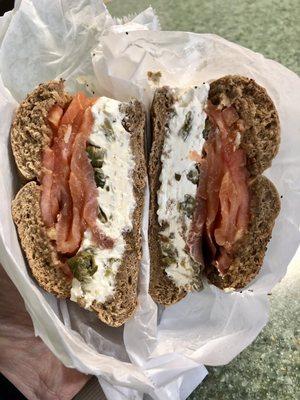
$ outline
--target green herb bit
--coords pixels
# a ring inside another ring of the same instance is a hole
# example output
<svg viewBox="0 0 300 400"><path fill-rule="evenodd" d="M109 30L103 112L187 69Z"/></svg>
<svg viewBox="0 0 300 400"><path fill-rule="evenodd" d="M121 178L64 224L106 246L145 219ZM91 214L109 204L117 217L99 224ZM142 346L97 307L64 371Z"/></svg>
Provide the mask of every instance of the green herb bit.
<svg viewBox="0 0 300 400"><path fill-rule="evenodd" d="M107 223L108 220L106 215L103 210L102 210L100 206L99 207L98 217L99 219L102 223Z"/></svg>
<svg viewBox="0 0 300 400"><path fill-rule="evenodd" d="M94 257L91 251L89 250L84 250L73 257L67 260L68 265L69 265L75 278L79 280L80 282L84 282L88 280L97 270L97 266L95 263Z"/></svg>
<svg viewBox="0 0 300 400"><path fill-rule="evenodd" d="M114 141L115 139L115 134L111 123L109 119L105 117L104 122L102 125L102 129L104 130L106 138L110 141Z"/></svg>
<svg viewBox="0 0 300 400"><path fill-rule="evenodd" d="M164 220L163 220L160 225L161 225L161 231L163 231L167 229L170 225L169 225L168 221Z"/></svg>
<svg viewBox="0 0 300 400"><path fill-rule="evenodd" d="M162 262L164 266L168 266L172 264L176 264L178 257L178 252L174 245L169 242L168 243L164 242L161 243L162 257Z"/></svg>
<svg viewBox="0 0 300 400"><path fill-rule="evenodd" d="M192 218L196 202L194 197L188 194L187 193L184 197L184 201L179 203L180 207L180 208L188 218Z"/></svg>
<svg viewBox="0 0 300 400"><path fill-rule="evenodd" d="M192 127L192 120L193 122L192 112L190 111L186 114L184 123L183 125L179 131L179 134L183 139L185 141L189 135Z"/></svg>
<svg viewBox="0 0 300 400"><path fill-rule="evenodd" d="M104 188L106 180L106 177L103 172L101 168L94 168L94 175L97 188L98 187Z"/></svg>
<svg viewBox="0 0 300 400"><path fill-rule="evenodd" d="M102 167L103 165L104 158L105 154L106 153L104 149L91 145L88 145L86 149L86 150L91 161L92 166L95 167Z"/></svg>
<svg viewBox="0 0 300 400"><path fill-rule="evenodd" d="M175 173L175 179L176 181L180 181L181 177L181 174Z"/></svg>
<svg viewBox="0 0 300 400"><path fill-rule="evenodd" d="M199 178L199 172L196 166L195 168L191 169L187 174L187 179L193 183L194 184L198 184Z"/></svg>

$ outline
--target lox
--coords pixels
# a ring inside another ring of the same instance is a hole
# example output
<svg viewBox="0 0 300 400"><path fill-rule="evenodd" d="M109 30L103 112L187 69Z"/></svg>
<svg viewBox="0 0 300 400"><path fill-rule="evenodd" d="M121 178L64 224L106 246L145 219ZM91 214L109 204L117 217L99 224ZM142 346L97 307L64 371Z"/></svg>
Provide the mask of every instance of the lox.
<svg viewBox="0 0 300 400"><path fill-rule="evenodd" d="M47 229L52 228L53 238L56 242L57 252L72 255L78 251L83 238L83 234L87 227L91 230L94 241L100 248L112 248L114 244L113 239L104 234L97 224L98 206L97 198L98 194L93 169L86 151L87 144L93 125L92 105L95 101L87 98L81 93L77 93L66 110L55 104L49 111L48 120L53 132L51 147L46 147L43 153L41 180L42 190L40 204L43 219Z"/></svg>

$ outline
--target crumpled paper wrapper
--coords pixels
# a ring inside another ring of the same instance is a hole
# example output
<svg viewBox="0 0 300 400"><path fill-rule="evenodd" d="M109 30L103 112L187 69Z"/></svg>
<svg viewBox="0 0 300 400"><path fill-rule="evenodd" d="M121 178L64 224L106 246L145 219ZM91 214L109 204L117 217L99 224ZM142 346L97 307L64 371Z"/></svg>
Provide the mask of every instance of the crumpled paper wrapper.
<svg viewBox="0 0 300 400"><path fill-rule="evenodd" d="M40 336L52 351L65 365L99 377L99 381L109 399L142 399L145 392L154 399L185 399L207 374L203 364L218 365L226 364L253 341L268 320L268 301L267 294L282 277L299 244L300 198L300 117L297 111L300 103L300 80L294 73L275 62L216 36L176 32L150 32L160 28L152 8L131 20L116 21L110 16L102 2L94 0L24 0L17 3L14 11L0 20L0 73L0 151L1 157L0 182L1 192L0 215L0 260L24 299L34 324L36 334ZM139 285L139 306L133 319L126 323L124 328L114 329L102 324L95 316L69 301L59 301L38 287L28 271L10 214L10 205L19 185L9 143L10 124L19 101L41 81L64 77L69 90L84 90L125 100L132 96L138 97L148 108L155 86L147 78L148 70L162 73L161 83L176 86L194 85L231 73L242 74L253 78L267 89L279 112L282 131L282 141L279 154L266 174L275 183L282 197L282 212L277 220L262 270L256 279L241 292L225 293L206 283L202 292L189 294L184 300L166 309L158 308L148 294L149 272L149 258L147 236L147 208L149 193L145 192L146 205L143 220L143 255Z"/></svg>

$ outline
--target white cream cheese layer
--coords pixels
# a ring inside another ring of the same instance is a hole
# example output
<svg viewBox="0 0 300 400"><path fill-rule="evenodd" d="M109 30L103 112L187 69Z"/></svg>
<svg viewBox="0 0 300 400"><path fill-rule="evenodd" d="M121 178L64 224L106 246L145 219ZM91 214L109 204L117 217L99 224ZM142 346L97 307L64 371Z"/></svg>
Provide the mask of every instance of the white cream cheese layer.
<svg viewBox="0 0 300 400"><path fill-rule="evenodd" d="M101 249L93 247L90 230L85 232L80 251L87 249L92 249L97 270L93 275L83 282L73 278L71 293L71 300L76 301L80 297L84 297L87 309L95 301L102 303L114 294L116 274L121 263L125 248L123 233L132 230L132 215L136 204L133 190L132 173L135 165L130 143L130 135L121 124L125 116L120 110L121 102L101 96L92 108L94 123L88 143L105 150L102 170L105 177L105 184L103 188L98 187L98 203L106 217L107 221L97 221L101 230L108 236L116 241L112 249Z"/></svg>
<svg viewBox="0 0 300 400"><path fill-rule="evenodd" d="M173 280L177 287L184 287L188 288L195 285L197 271L194 262L185 250L187 234L191 220L182 209L182 205L188 197L194 199L196 195L197 185L187 178L190 171L195 171L195 162L189 158L190 152L194 150L200 154L204 141L202 133L205 125L206 116L204 109L207 100L209 88L208 83L201 86L184 89L174 89L174 95L176 101L173 107L174 111L171 116L166 133L161 159L162 167L160 178L161 185L157 195L158 206L158 222L163 228L161 235L169 240L161 240L163 256L169 258L166 270L167 275ZM175 252L174 258L168 251Z"/></svg>

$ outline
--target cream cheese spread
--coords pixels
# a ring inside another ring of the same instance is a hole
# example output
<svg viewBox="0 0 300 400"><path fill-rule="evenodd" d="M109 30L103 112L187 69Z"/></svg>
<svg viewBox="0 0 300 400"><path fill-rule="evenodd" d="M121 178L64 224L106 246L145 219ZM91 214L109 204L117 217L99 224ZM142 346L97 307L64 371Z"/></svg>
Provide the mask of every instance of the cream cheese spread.
<svg viewBox="0 0 300 400"><path fill-rule="evenodd" d="M206 114L204 110L208 95L209 85L204 83L203 85L186 89L173 89L173 94L176 100L170 118L166 132L161 159L162 167L160 178L161 185L157 195L158 209L158 221L162 229L160 233L161 237L161 245L163 256L163 262L167 265L165 269L167 274L177 287L191 288L197 286L199 268L185 249L188 230L190 225L197 187L197 176L194 180L197 171L195 162L189 158L190 151L195 151L201 154L204 139L202 134L205 124Z"/></svg>
<svg viewBox="0 0 300 400"><path fill-rule="evenodd" d="M95 273L82 282L73 277L71 293L71 300L76 301L80 296L84 298L86 308L90 307L94 300L103 303L114 294L115 286L115 278L125 250L125 242L123 234L132 229L132 215L136 205L133 188L132 174L135 164L130 144L130 135L121 124L125 116L120 109L121 102L101 96L92 107L94 123L89 139L90 144L102 149L104 153L102 171L105 178L105 183L103 187L98 187L98 203L102 213L106 217L98 220L99 227L106 235L115 240L114 248L110 249L101 249L94 247L90 231L86 231L79 251L91 249L97 269Z"/></svg>

